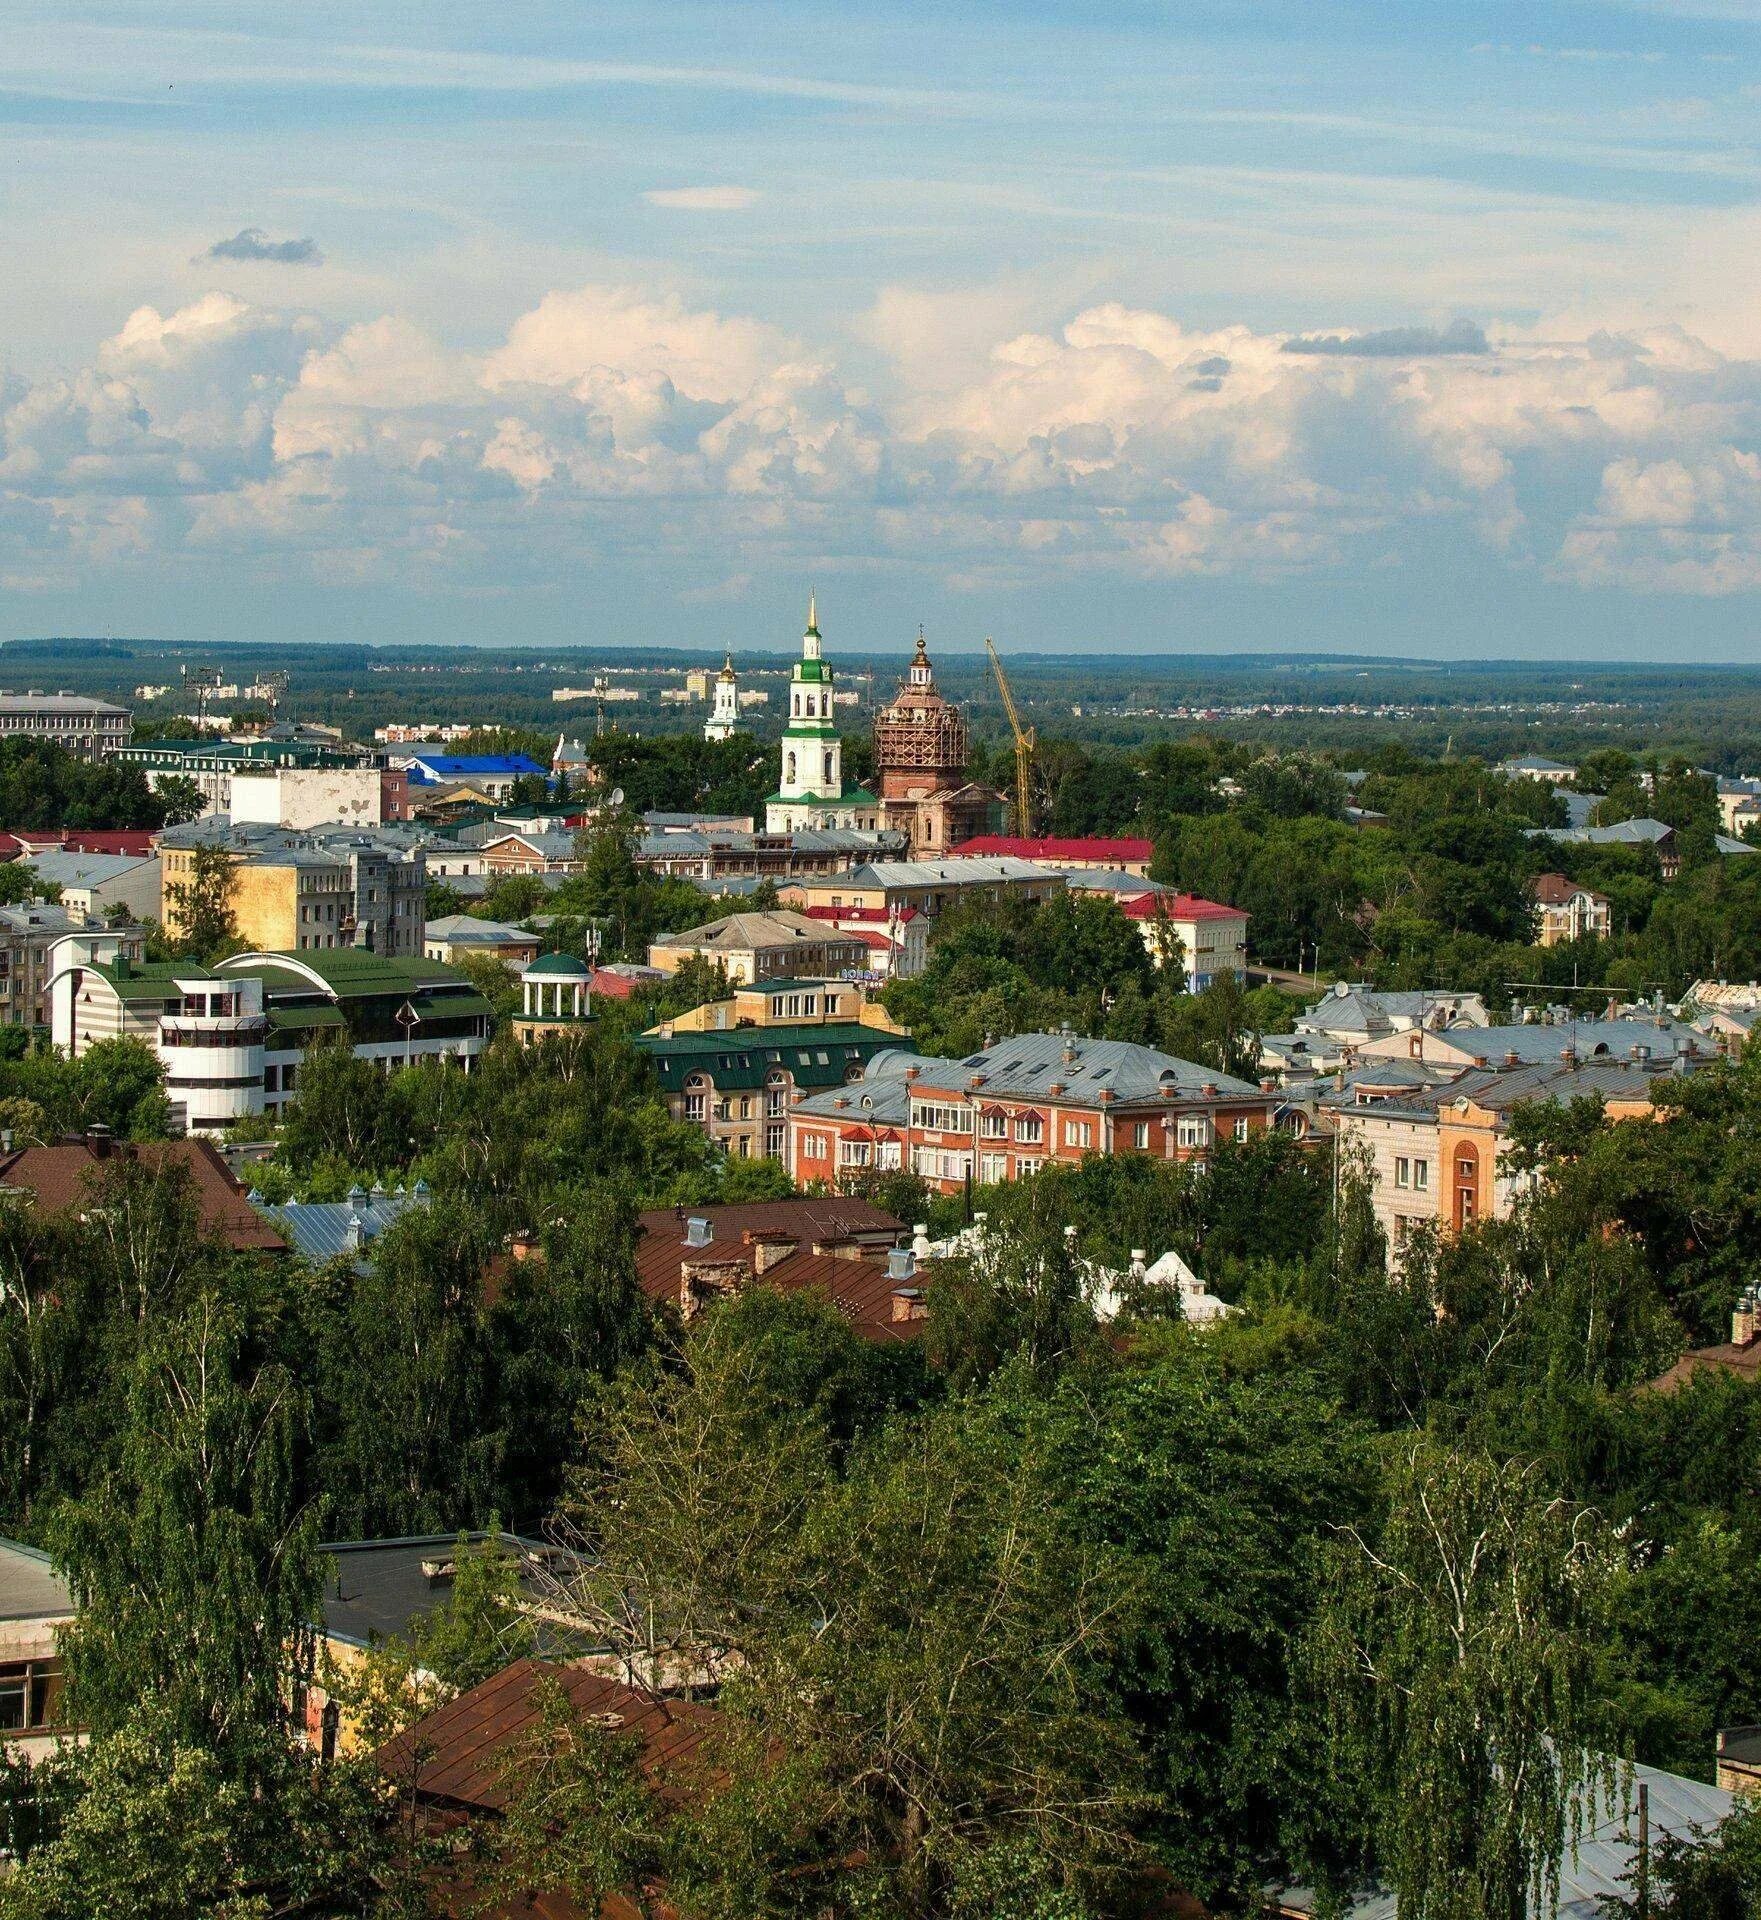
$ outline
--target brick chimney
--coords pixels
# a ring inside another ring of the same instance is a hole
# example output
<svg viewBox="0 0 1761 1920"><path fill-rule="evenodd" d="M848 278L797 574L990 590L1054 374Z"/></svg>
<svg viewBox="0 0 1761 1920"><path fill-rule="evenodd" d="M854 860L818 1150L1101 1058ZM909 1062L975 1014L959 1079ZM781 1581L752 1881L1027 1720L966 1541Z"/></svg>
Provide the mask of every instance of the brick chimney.
<svg viewBox="0 0 1761 1920"><path fill-rule="evenodd" d="M1761 1331L1761 1292L1751 1287L1740 1297L1732 1316L1731 1345L1745 1349L1754 1344Z"/></svg>
<svg viewBox="0 0 1761 1920"><path fill-rule="evenodd" d="M798 1242L794 1236L783 1230L746 1229L743 1234L743 1243L751 1248L753 1273L760 1278L796 1250Z"/></svg>

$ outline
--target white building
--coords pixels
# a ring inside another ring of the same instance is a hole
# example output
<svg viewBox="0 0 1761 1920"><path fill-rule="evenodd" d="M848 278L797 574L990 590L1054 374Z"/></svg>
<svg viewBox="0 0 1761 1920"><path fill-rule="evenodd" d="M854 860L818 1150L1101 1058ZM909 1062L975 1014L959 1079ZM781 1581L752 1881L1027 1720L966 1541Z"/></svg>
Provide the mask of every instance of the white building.
<svg viewBox="0 0 1761 1920"><path fill-rule="evenodd" d="M161 864L160 857L102 853L82 853L53 849L25 856L20 863L47 885L57 889L61 905L100 923L112 908L121 907L138 922L159 917L161 897Z"/></svg>
<svg viewBox="0 0 1761 1920"><path fill-rule="evenodd" d="M791 673L789 718L782 738L779 788L767 801L766 832L781 833L828 828L876 831L883 825L879 798L864 788L845 789L841 764L841 741L834 713L834 671L824 655L814 600L810 597L807 626L803 636L802 653Z"/></svg>
<svg viewBox="0 0 1761 1920"><path fill-rule="evenodd" d="M33 690L23 694L0 690L0 738L41 737L77 756L94 761L131 740L132 720L128 710L110 703L65 692L49 693Z"/></svg>
<svg viewBox="0 0 1761 1920"><path fill-rule="evenodd" d="M729 739L737 729L740 716L738 686L730 652L715 683L712 711L704 726L703 735L706 741L717 741Z"/></svg>
<svg viewBox="0 0 1761 1920"><path fill-rule="evenodd" d="M239 766L231 775L230 816L236 823L256 823L299 829L335 822L376 825L383 821L383 782L380 770L373 767L319 767L311 768Z"/></svg>

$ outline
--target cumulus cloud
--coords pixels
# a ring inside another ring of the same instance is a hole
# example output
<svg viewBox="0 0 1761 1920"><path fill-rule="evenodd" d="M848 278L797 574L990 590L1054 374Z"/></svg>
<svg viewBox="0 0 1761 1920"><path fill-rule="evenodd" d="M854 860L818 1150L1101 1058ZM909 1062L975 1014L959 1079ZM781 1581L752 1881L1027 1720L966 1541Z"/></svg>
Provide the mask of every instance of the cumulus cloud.
<svg viewBox="0 0 1761 1920"><path fill-rule="evenodd" d="M596 285L547 293L486 352L465 353L397 314L344 326L213 292L169 312L139 307L83 368L57 379L0 383L0 576L27 592L197 554L269 578L291 569L321 581L415 580L505 591L609 553L731 581L835 551L849 562L927 567L971 591L1103 571L1138 578L1283 578L1350 566L1398 566L1444 542L1531 577L1693 595L1761 589L1761 362L1718 351L1676 328L1559 338L1501 328L1498 351L1415 349L1424 329L1345 337L1352 350L1292 351L1290 337L1111 302L1086 305L1053 328L1004 327L941 367L913 335L880 399L855 384L835 356L763 322L650 289Z"/></svg>
<svg viewBox="0 0 1761 1920"><path fill-rule="evenodd" d="M1486 354L1492 350L1483 329L1469 320L1457 319L1443 329L1409 326L1352 334L1294 336L1282 342L1282 351L1289 354L1373 358L1407 358L1436 355Z"/></svg>
<svg viewBox="0 0 1761 1920"><path fill-rule="evenodd" d="M272 240L262 228L246 227L234 235L214 242L203 257L215 260L298 265L322 265L323 256L312 237Z"/></svg>
<svg viewBox="0 0 1761 1920"><path fill-rule="evenodd" d="M742 211L756 204L761 197L757 190L735 185L707 186L651 190L644 193L644 200L657 207L689 211Z"/></svg>

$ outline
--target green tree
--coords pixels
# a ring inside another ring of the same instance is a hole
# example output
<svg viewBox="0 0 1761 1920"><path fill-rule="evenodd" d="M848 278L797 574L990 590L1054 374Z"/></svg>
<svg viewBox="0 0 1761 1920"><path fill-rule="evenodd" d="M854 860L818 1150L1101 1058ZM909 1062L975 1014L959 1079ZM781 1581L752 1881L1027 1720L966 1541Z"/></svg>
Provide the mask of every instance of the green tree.
<svg viewBox="0 0 1761 1920"><path fill-rule="evenodd" d="M1340 1779L1361 1784L1373 1859L1411 1920L1520 1920L1551 1908L1577 1793L1596 1776L1595 1629L1615 1562L1597 1516L1545 1493L1535 1467L1416 1440L1405 1442L1390 1469L1387 1518L1378 1532L1348 1526L1335 1553L1316 1634L1316 1675L1327 1699Z"/></svg>
<svg viewBox="0 0 1761 1920"><path fill-rule="evenodd" d="M114 1460L85 1494L58 1507L47 1523L48 1539L79 1600L78 1617L64 1638L76 1713L99 1735L125 1729L140 1703L152 1699L170 1737L219 1755L280 1725L290 1651L300 1644L313 1616L320 1585L316 1512L300 1495L297 1455L307 1416L304 1395L285 1369L261 1357L238 1309L208 1295L170 1324L147 1330Z"/></svg>
<svg viewBox="0 0 1761 1920"><path fill-rule="evenodd" d="M187 879L168 884L165 889L166 918L175 924L178 955L210 963L221 957L238 942L237 927L232 903L233 858L227 847L205 842L192 850Z"/></svg>

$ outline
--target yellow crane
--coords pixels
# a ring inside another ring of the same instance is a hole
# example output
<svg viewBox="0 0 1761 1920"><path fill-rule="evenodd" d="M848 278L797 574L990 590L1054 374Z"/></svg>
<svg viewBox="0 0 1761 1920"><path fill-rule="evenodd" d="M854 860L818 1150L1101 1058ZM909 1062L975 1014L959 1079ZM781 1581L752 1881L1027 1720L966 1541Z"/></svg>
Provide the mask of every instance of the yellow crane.
<svg viewBox="0 0 1761 1920"><path fill-rule="evenodd" d="M1030 837L1033 831L1031 785L1033 752L1036 742L1035 730L1022 728L1001 660L993 640L987 634L985 642L1013 738L1016 769L1016 833Z"/></svg>

